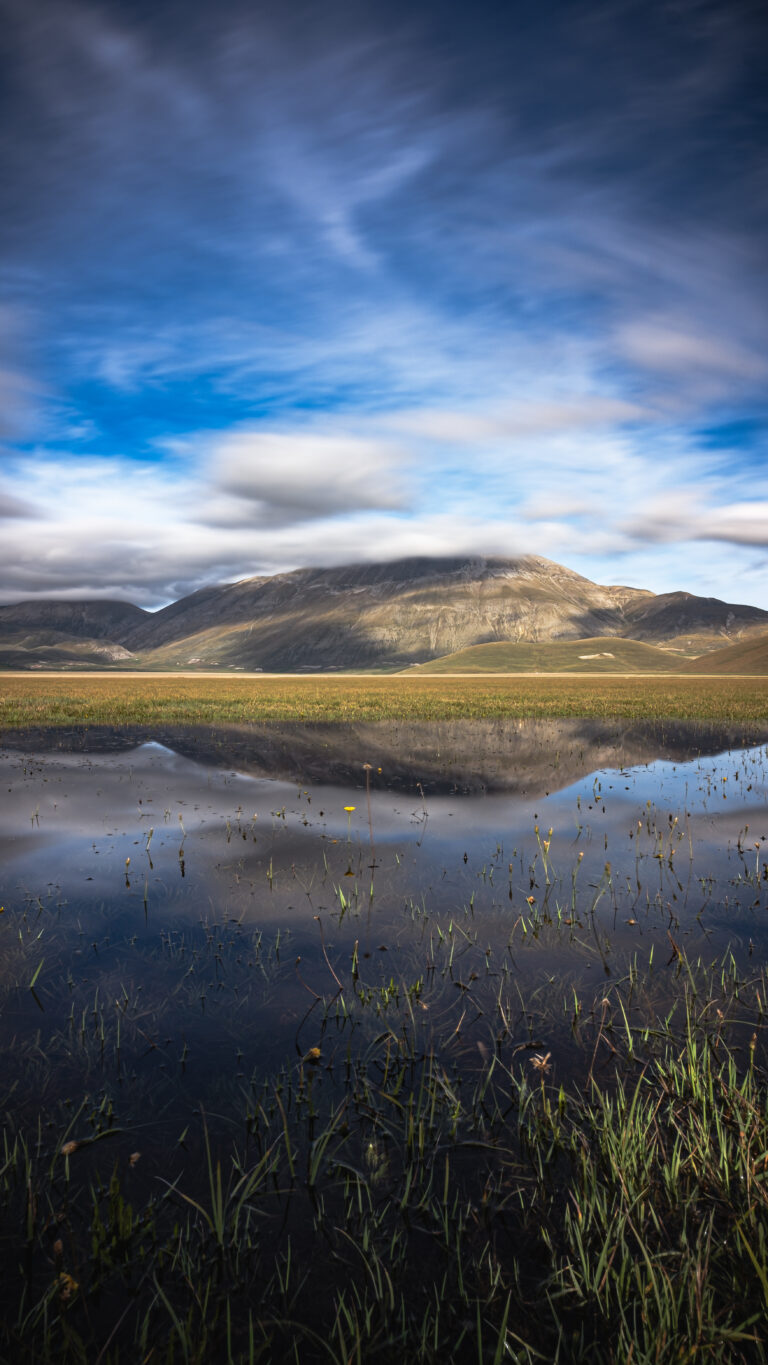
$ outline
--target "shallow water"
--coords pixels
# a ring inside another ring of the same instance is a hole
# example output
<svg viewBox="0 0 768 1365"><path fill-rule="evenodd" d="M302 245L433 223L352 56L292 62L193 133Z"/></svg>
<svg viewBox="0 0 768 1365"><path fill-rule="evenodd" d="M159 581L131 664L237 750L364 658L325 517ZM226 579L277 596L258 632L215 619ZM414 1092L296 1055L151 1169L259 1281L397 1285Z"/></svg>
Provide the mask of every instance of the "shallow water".
<svg viewBox="0 0 768 1365"><path fill-rule="evenodd" d="M18 746L3 751L0 793L0 940L3 944L0 1027L9 1062L5 1081L28 1091L33 1047L59 1059L44 1080L51 1101L86 1072L95 1087L104 1072L119 1074L137 1122L151 1086L164 1124L177 1127L192 1104L226 1107L244 1083L304 1051L328 1028L328 1003L377 992L376 1020L409 989L443 1036L482 1047L486 1003L502 979L514 1007L518 1039L548 1047L564 1072L577 1065L566 1030L568 997L592 999L625 979L632 962L656 974L654 990L663 997L665 969L687 959L747 966L765 957L768 898L768 764L765 743L734 749L732 735L713 732L650 734L615 726L473 723L446 726L369 727L355 734L326 727L259 734L202 734L164 735L165 743L119 732L88 735L8 737Z"/></svg>
<svg viewBox="0 0 768 1365"><path fill-rule="evenodd" d="M447 1304L433 1358L477 1359L478 1311L462 1286L467 1273L493 1318L492 1343L505 1308L483 1286L491 1247L533 1303L542 1269L539 1213L526 1214L536 1181L570 1209L572 1172L553 1138L564 1114L582 1116L596 1086L611 1100L619 1086L667 1085L659 1060L692 1052L749 1071L764 1064L768 887L768 733L562 722L212 729L5 733L0 754L0 1003L3 1241L9 1272L0 1291L1 1312L36 1359L60 1359L47 1327L52 1310L84 1336L92 1359L105 1359L119 1335L125 1359L143 1359L203 1314L198 1285L209 1285L213 1325L224 1299L242 1360L252 1360L250 1304L266 1305L265 1359L325 1359L324 1342L350 1284L361 1305L375 1265L403 1286L401 1343L424 1333L425 1303ZM381 1332L392 1332L392 1297L384 1294Z"/></svg>

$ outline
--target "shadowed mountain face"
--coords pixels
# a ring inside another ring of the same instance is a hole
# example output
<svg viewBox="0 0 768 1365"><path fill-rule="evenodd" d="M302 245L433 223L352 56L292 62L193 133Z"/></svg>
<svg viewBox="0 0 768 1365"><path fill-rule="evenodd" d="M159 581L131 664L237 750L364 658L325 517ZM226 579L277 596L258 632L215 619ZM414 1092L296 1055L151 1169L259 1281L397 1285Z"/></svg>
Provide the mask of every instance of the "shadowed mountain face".
<svg viewBox="0 0 768 1365"><path fill-rule="evenodd" d="M129 603L105 600L57 601L37 600L0 607L0 667L12 668L57 667L102 667L125 665L132 657L122 642L150 614Z"/></svg>
<svg viewBox="0 0 768 1365"><path fill-rule="evenodd" d="M624 635L650 643L680 646L683 652L688 639L694 647L686 652L701 653L735 642L744 636L768 630L768 614L752 607L727 603L715 598L703 598L684 592L674 592L628 602L624 610L626 626Z"/></svg>
<svg viewBox="0 0 768 1365"><path fill-rule="evenodd" d="M93 639L106 639L122 645L126 636L151 614L129 603L114 601L89 600L73 601L54 601L38 600L0 606L0 636L3 640L11 633L50 631L72 638Z"/></svg>
<svg viewBox="0 0 768 1365"><path fill-rule="evenodd" d="M117 603L33 603L0 609L0 663L19 667L19 649L28 648L27 666L40 666L45 644L61 647L66 633L73 640L104 640L131 652L131 667L231 668L281 671L408 667L474 645L501 641L524 642L596 639L613 636L670 645L678 653L693 655L768 629L768 612L678 593L658 597L641 589L600 586L566 568L538 556L513 559L424 558L324 569L308 569L201 590L153 614ZM75 662L99 663L97 648L85 659L81 646ZM24 627L33 637L25 647L18 634ZM57 633L55 639L43 639L45 630Z"/></svg>

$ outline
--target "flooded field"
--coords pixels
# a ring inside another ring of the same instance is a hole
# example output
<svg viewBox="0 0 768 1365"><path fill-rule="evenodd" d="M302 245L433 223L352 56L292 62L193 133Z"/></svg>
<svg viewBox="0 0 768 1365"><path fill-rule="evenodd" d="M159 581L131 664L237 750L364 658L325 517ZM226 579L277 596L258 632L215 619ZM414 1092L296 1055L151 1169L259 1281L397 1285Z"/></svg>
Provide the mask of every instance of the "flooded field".
<svg viewBox="0 0 768 1365"><path fill-rule="evenodd" d="M762 1323L768 1303L768 1208L764 1020L768 947L768 732L614 721L480 721L5 733L0 788L0 1027L2 1038L5 1359L81 1361L628 1360L675 1360L684 1341L713 1360L764 1359Z"/></svg>

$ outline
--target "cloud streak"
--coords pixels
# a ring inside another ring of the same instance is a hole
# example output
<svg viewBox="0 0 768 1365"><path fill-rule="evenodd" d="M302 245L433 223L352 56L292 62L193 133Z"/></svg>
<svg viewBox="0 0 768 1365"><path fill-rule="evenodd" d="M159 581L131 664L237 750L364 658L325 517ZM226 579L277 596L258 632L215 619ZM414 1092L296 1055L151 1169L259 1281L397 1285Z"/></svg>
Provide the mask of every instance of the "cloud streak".
<svg viewBox="0 0 768 1365"><path fill-rule="evenodd" d="M114 0L3 0L10 137L0 138L0 173L13 191L0 228L0 274L11 302L0 318L1 514L0 597L85 591L155 604L205 582L307 563L420 552L543 553L606 581L633 574L644 587L688 586L768 604L763 508L752 501L766 467L764 438L698 434L765 424L767 350L761 47L751 5L681 0L649 7L636 0L613 0L505 15L495 5L473 16L459 8L328 4L320 10L190 1L180 29L175 6L131 7Z"/></svg>

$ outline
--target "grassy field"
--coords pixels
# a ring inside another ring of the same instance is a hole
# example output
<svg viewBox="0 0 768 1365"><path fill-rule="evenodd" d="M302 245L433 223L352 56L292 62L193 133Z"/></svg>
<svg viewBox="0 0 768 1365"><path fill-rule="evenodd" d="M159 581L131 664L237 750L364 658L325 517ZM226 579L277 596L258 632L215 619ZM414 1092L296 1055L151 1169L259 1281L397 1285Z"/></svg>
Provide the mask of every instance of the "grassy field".
<svg viewBox="0 0 768 1365"><path fill-rule="evenodd" d="M610 717L652 720L662 718L742 722L768 720L768 679L655 676L519 676L467 677L445 676L277 676L229 677L95 674L90 676L0 675L0 729L36 726L239 723L296 720L337 722L388 719L418 720L472 718Z"/></svg>
<svg viewBox="0 0 768 1365"><path fill-rule="evenodd" d="M688 661L680 666L680 671L687 674L707 673L728 675L739 674L768 674L768 636L763 635L756 638L752 638Z"/></svg>
<svg viewBox="0 0 768 1365"><path fill-rule="evenodd" d="M607 636L564 641L528 642L499 641L475 645L418 666L418 673L522 673L539 672L592 674L655 673L668 673L679 666L679 656L657 647L637 641Z"/></svg>

